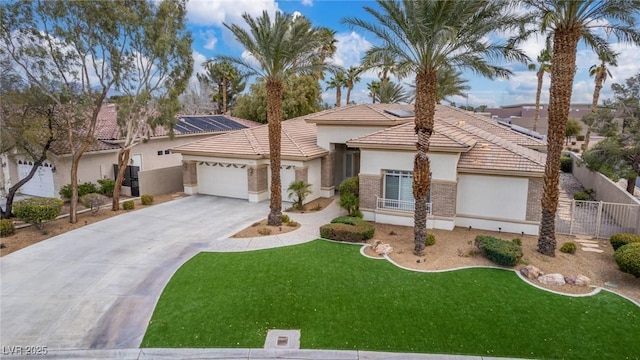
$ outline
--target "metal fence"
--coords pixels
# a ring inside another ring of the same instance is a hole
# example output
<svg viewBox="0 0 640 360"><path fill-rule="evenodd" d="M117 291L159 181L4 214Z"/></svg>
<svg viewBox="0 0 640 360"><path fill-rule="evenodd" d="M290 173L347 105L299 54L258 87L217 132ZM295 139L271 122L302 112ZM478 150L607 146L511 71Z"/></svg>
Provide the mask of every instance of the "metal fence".
<svg viewBox="0 0 640 360"><path fill-rule="evenodd" d="M414 212L415 208L415 200L408 201L391 199L379 198L377 200L377 209L382 209L399 211L406 212ZM427 203L427 214L431 214L431 203Z"/></svg>
<svg viewBox="0 0 640 360"><path fill-rule="evenodd" d="M590 201L583 201L574 200L570 201L560 201L556 214L556 232L562 234L592 236L598 238L607 238L616 233L635 233L640 222L640 206L636 205L613 203Z"/></svg>

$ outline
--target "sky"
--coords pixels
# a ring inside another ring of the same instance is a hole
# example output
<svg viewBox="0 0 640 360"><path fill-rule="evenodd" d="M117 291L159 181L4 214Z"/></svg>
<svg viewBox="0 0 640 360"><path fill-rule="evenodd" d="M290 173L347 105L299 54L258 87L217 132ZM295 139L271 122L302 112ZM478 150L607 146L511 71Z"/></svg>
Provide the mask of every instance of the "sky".
<svg viewBox="0 0 640 360"><path fill-rule="evenodd" d="M221 54L237 56L246 56L245 50L234 38L230 31L224 27L222 23L243 25L244 21L241 17L245 12L257 18L265 9L272 15L277 11L292 13L298 12L308 18L314 26L324 26L337 31L337 52L331 61L346 68L358 65L366 50L378 41L374 36L359 29L352 29L340 23L344 17L354 17L370 20L370 16L364 11L363 6L377 7L374 1L302 0L281 1L267 0L189 0L187 5L188 26L193 34L193 52L195 72L202 72L202 62ZM508 67L514 74L509 79L489 80L464 72L464 78L468 80L471 87L467 97L453 97L449 99L459 105L466 104L475 106L486 105L493 107L535 102L537 82L535 71L529 71L525 64L495 64ZM610 98L612 94L610 86L615 82L620 83L640 71L640 47L623 44L613 43L611 48L620 53L617 67L611 69L612 78L608 79L603 88L600 100ZM589 76L589 68L599 63L597 56L581 44L578 49L577 58L577 69L573 90L572 103L591 103L595 80ZM357 103L365 103L371 101L366 88L367 83L378 78L376 72L370 71L362 75L361 82L356 85L351 98ZM533 37L520 46L524 52L534 61L544 46L544 39ZM546 74L541 99L542 103L548 103L550 77ZM326 91L323 84L323 100L332 106L335 102L335 90ZM400 79L404 83L412 83L414 79ZM345 100L343 91L343 106Z"/></svg>

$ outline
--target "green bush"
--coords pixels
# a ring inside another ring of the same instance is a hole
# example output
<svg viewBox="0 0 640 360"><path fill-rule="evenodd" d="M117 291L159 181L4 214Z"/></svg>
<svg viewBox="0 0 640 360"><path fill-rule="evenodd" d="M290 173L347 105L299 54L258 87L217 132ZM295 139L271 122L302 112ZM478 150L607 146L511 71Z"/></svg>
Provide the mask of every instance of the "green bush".
<svg viewBox="0 0 640 360"><path fill-rule="evenodd" d="M576 192L573 195L574 200L584 201L588 201L592 198L591 197L588 193L580 191Z"/></svg>
<svg viewBox="0 0 640 360"><path fill-rule="evenodd" d="M287 214L283 214L282 216L281 214L281 222L284 223L288 223L292 220L290 218Z"/></svg>
<svg viewBox="0 0 640 360"><path fill-rule="evenodd" d="M618 265L620 270L630 274L637 278L640 278L640 242L633 242L635 243L630 243L619 248L614 254L615 260Z"/></svg>
<svg viewBox="0 0 640 360"><path fill-rule="evenodd" d="M143 194L141 197L141 201L142 205L150 205L153 203L154 199L152 195L147 194Z"/></svg>
<svg viewBox="0 0 640 360"><path fill-rule="evenodd" d="M286 226L291 227L296 227L300 224L295 221L288 221L290 222L286 222Z"/></svg>
<svg viewBox="0 0 640 360"><path fill-rule="evenodd" d="M133 200L126 200L128 201L124 201L122 204L123 209L129 211L129 210L133 210L135 208L135 204Z"/></svg>
<svg viewBox="0 0 640 360"><path fill-rule="evenodd" d="M80 198L80 201L85 207L90 208L92 213L95 214L99 211L100 207L108 203L109 199L105 195L95 193L91 193L84 196Z"/></svg>
<svg viewBox="0 0 640 360"><path fill-rule="evenodd" d="M640 235L633 234L627 233L619 233L621 234L617 234L613 235L610 239L610 242L613 247L614 251L623 246L632 243L640 242Z"/></svg>
<svg viewBox="0 0 640 360"><path fill-rule="evenodd" d="M9 219L3 219L1 220L0 221L0 236L4 237L12 235L15 233L15 227L13 221Z"/></svg>
<svg viewBox="0 0 640 360"><path fill-rule="evenodd" d="M521 246L522 246L522 240L519 238L516 238L512 239L512 241L513 243L518 245Z"/></svg>
<svg viewBox="0 0 640 360"><path fill-rule="evenodd" d="M90 182L86 182L78 185L78 198L82 197L90 193L102 193L95 184ZM71 188L71 184L67 184L60 189L59 193L62 198L66 199L70 199L72 192Z"/></svg>
<svg viewBox="0 0 640 360"><path fill-rule="evenodd" d="M505 266L515 266L522 257L523 256L522 247L512 242L485 235L478 235L475 239L475 244L489 260L497 264Z"/></svg>
<svg viewBox="0 0 640 360"><path fill-rule="evenodd" d="M259 228L258 233L261 235L266 236L271 235L272 232L270 228L265 227L260 229Z"/></svg>
<svg viewBox="0 0 640 360"><path fill-rule="evenodd" d="M320 234L322 238L339 241L352 242L363 242L372 238L375 233L375 227L371 224L361 219L353 217L340 217L333 220L332 223L324 225L320 227Z"/></svg>
<svg viewBox="0 0 640 360"><path fill-rule="evenodd" d="M339 186L339 190L340 194L347 193L353 194L354 195L359 196L359 179L356 175L355 177L351 177L344 180Z"/></svg>
<svg viewBox="0 0 640 360"><path fill-rule="evenodd" d="M355 177L347 178L341 183L339 187L340 197L339 202L339 206L347 210L349 215L354 215L359 208L359 180L357 176Z"/></svg>
<svg viewBox="0 0 640 360"><path fill-rule="evenodd" d="M573 242L567 242L563 244L560 249L560 252L564 253L575 254L577 247L575 243Z"/></svg>
<svg viewBox="0 0 640 360"><path fill-rule="evenodd" d="M42 222L52 220L56 218L59 215L63 205L63 201L56 198L28 198L14 203L13 213L19 218L24 221L33 224L42 230Z"/></svg>
<svg viewBox="0 0 640 360"><path fill-rule="evenodd" d="M113 194L115 186L115 180L107 178L108 179L101 179L97 180L98 183L100 187L99 189L99 193L109 197L113 196Z"/></svg>
<svg viewBox="0 0 640 360"><path fill-rule="evenodd" d="M584 141L585 139L585 135L577 135L576 138L577 141Z"/></svg>
<svg viewBox="0 0 640 360"><path fill-rule="evenodd" d="M434 235L432 233L428 233L426 236L425 242L425 246L431 246L435 244L436 243L436 239Z"/></svg>
<svg viewBox="0 0 640 360"><path fill-rule="evenodd" d="M561 171L567 173L571 173L572 171L572 158L568 155L562 155L560 161L560 167Z"/></svg>

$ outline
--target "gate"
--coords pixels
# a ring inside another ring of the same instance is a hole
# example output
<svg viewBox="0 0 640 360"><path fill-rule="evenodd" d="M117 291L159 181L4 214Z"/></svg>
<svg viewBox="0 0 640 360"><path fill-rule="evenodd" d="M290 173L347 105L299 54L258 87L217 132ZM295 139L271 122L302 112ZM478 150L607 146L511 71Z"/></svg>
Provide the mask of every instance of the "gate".
<svg viewBox="0 0 640 360"><path fill-rule="evenodd" d="M140 196L139 185L139 175L138 175L140 167L130 165L126 167L123 181L122 186L126 186L131 188L131 196L136 197ZM117 176L118 170L118 165L114 163L114 176Z"/></svg>
<svg viewBox="0 0 640 360"><path fill-rule="evenodd" d="M607 238L616 233L636 233L638 224L640 223L640 206L636 205L612 203L589 201L583 201L574 200L570 201L559 201L558 208L556 214L556 232L562 234L592 236L598 238Z"/></svg>

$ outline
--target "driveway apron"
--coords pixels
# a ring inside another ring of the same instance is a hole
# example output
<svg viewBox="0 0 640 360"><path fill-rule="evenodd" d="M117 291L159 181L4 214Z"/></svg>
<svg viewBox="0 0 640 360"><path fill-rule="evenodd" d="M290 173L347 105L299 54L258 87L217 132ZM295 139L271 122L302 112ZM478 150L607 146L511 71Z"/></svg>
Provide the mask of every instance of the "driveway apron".
<svg viewBox="0 0 640 360"><path fill-rule="evenodd" d="M240 200L210 196L191 196L118 216L63 234L0 258L0 337L2 346L46 346L50 349L98 349L135 348L139 346L161 292L171 277L182 264L201 251L217 247L216 243L227 240L229 235L266 216L268 212L268 203L255 204Z"/></svg>

